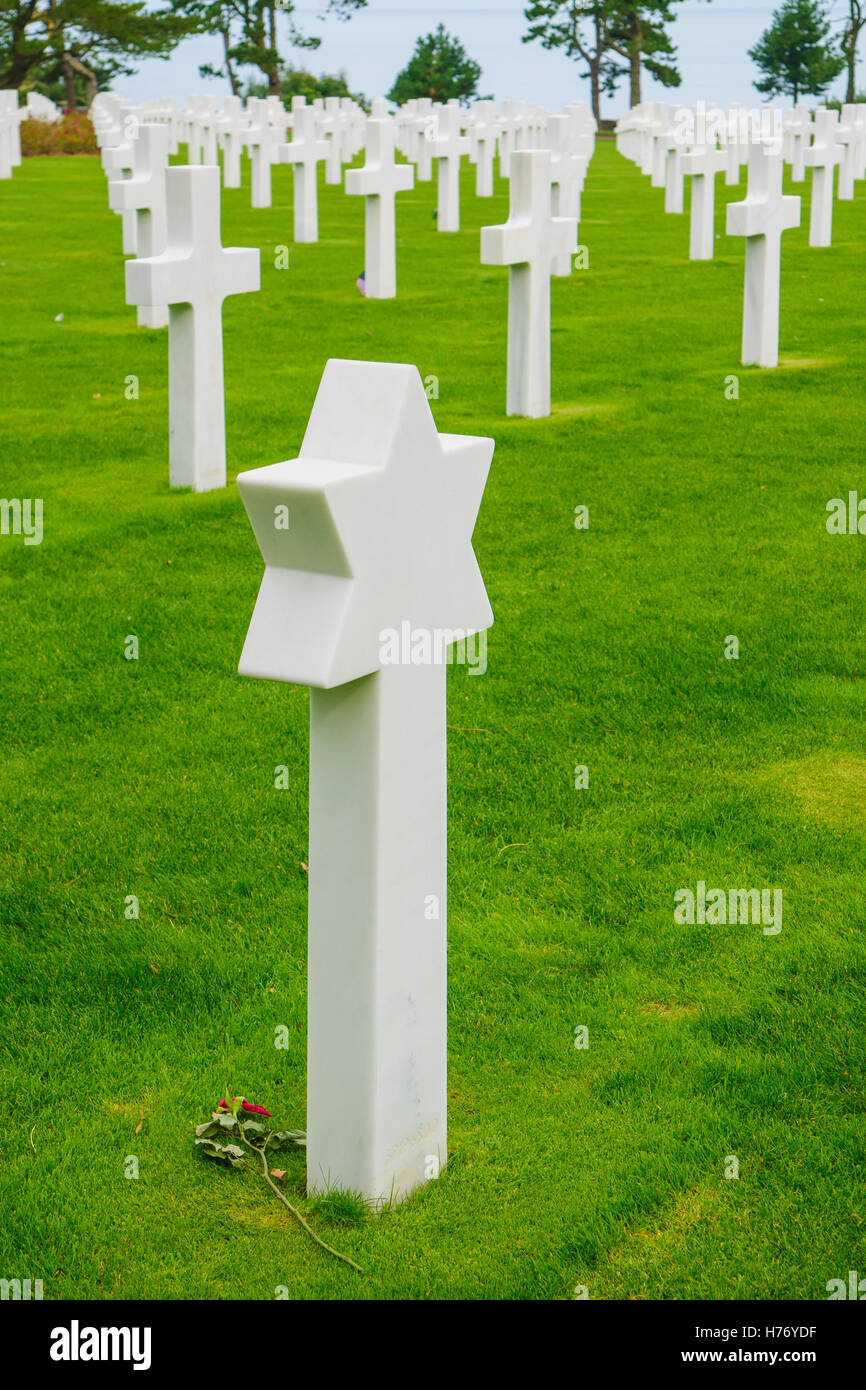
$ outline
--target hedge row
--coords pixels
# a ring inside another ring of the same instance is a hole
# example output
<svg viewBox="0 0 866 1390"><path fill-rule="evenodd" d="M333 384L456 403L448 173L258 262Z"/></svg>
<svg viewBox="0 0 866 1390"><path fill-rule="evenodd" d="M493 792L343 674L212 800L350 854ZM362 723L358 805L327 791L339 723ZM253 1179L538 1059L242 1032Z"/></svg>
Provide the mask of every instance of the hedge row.
<svg viewBox="0 0 866 1390"><path fill-rule="evenodd" d="M94 130L88 115L83 112L66 112L60 120L51 122L27 118L20 125L22 156L48 155L90 155L99 153Z"/></svg>

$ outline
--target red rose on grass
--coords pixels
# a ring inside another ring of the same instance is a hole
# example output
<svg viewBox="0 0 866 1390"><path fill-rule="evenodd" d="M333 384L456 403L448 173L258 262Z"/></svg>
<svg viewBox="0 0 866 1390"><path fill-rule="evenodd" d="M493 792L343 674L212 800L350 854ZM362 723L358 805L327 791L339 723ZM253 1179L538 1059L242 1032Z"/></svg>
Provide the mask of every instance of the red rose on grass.
<svg viewBox="0 0 866 1390"><path fill-rule="evenodd" d="M245 1112L257 1114L271 1118L271 1112L260 1106L250 1103L244 1098L241 1103L242 1108ZM232 1108L226 1100L220 1100L218 1108L228 1110Z"/></svg>

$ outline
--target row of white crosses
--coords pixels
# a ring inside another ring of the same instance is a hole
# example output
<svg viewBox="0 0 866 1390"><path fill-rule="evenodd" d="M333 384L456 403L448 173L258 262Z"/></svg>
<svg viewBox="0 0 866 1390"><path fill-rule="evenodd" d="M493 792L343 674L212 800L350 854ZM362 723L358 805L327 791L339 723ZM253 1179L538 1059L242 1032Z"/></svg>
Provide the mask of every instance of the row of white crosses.
<svg viewBox="0 0 866 1390"><path fill-rule="evenodd" d="M457 232L460 227L460 166L466 153L477 165L476 187L481 197L493 194L493 162L498 145L501 168L508 169L512 148L549 147L562 176L553 180L553 208L565 215L578 217L582 175L594 147L595 124L583 103L567 107L565 117L551 117L541 108L503 103L504 115L497 117L492 101L474 102L464 114L456 100L441 106L427 101L410 102L392 118L383 99L374 102L371 119L364 118L352 100L331 98L308 105L303 97L295 97L289 114L278 98L250 99L244 109L238 97L225 98L218 106L212 98L190 99L190 106L180 111L171 100L135 107L108 93L93 108L106 173L112 182L129 180L135 164L134 147L139 128L159 123L168 130L168 155L185 142L190 163L218 164L218 146L223 150L223 178L225 187L238 187L241 180L241 151L245 148L251 159L251 202L257 209L271 206L271 169L275 163L291 164L294 178L294 240L301 243L318 240L317 166L324 161L327 181L340 182L343 164L371 142L363 180L350 176L351 192L374 187L380 178L397 190L411 186L406 173L394 174L392 149L406 150L420 182L436 158L438 169L437 227L440 232ZM377 203L370 204L370 192L367 202L371 272L364 291L371 297L391 297L392 274L379 269L390 261L390 251L379 247ZM111 205L124 214L124 251L135 253L135 225L119 194ZM391 241L389 216L382 219L382 238ZM394 139L384 135L384 122L393 122ZM556 273L567 274L570 266L563 260Z"/></svg>
<svg viewBox="0 0 866 1390"><path fill-rule="evenodd" d="M769 105L754 113L734 105L726 111L672 107L665 103L649 103L633 109L617 126L617 148L650 176L653 186L666 188L665 211L682 213L684 176L692 176L690 260L712 259L714 248L715 193L717 174L724 172L728 185L739 184L742 165L748 162L754 142L781 144L781 160L790 164L793 182L803 182L808 168L813 170L809 245L819 247L831 245L835 167L839 166L838 198L853 199L855 181L866 176L866 105L844 105L840 122L839 113L820 108L813 117L802 105L784 113Z"/></svg>
<svg viewBox="0 0 866 1390"><path fill-rule="evenodd" d="M238 96L229 96L218 102L213 96L190 97L187 107L181 108L170 98L136 107L112 93L99 95L91 110L100 148L123 146L127 156L139 125L164 124L168 131L168 154L176 154L180 144L186 145L188 164L218 165L221 150L224 187L241 187L241 161L244 150L251 160L251 203L256 208L271 207L271 170L274 163L287 162L310 168L309 149L315 147L316 161L325 160L327 183L341 183L343 163L350 162L363 144L364 115L355 102L347 98L316 99L309 107L303 97L294 99L289 113L279 97L250 98L245 105ZM308 153L301 159L287 158L288 131L298 136L298 147L308 142ZM314 241L309 210L302 220L305 229L301 239ZM112 159L112 176L121 177L130 170L118 170L118 153ZM298 178L300 185L310 181L305 173Z"/></svg>
<svg viewBox="0 0 866 1390"><path fill-rule="evenodd" d="M813 170L809 243L814 247L831 246L835 167L840 166L839 197L853 198L855 181L866 174L866 107L844 106L840 125L838 112L821 108L812 116L800 106L784 114L769 106L755 116L733 107L722 122L708 120L705 112L656 104L635 110L617 127L618 148L650 175L654 185L666 187L665 211L683 211L682 180L687 173L692 177L690 256L693 260L712 259L714 243L715 178L724 169L728 183L738 183L743 153L748 162L748 189L745 201L727 205L726 233L746 238L746 256L742 346L742 364L774 368L779 362L779 316L782 234L801 225L801 199L783 194L785 163L790 162L793 181L803 181L807 167Z"/></svg>
<svg viewBox="0 0 866 1390"><path fill-rule="evenodd" d="M366 161L362 169L347 171L346 193L365 196L365 294L372 298L391 298L396 292L395 194L413 187L422 165L397 164L394 153L401 139L405 150L414 150L413 140L420 140L438 161L438 230L447 232L459 230L459 173L462 154L471 151L475 131L476 161L490 162L483 179L492 178L492 161L498 133L488 103L476 103L481 110L470 111L469 135L462 134L460 110L456 101L436 110L391 119L385 101L375 101L365 131ZM538 126L531 137L537 148L546 147L549 159L545 166L552 217L576 225L580 216L580 198L595 139L594 127L588 129L585 108L577 103L561 116L544 115L544 131ZM526 358L528 375L523 387L508 389L509 413L549 414L549 367L546 386L535 365L543 359L535 350ZM547 312L542 297L514 292L513 325L518 324L529 307L534 322L546 321L547 355L549 364L549 286ZM570 275L572 264L569 236L555 245L551 270L559 276ZM509 340L514 346L509 361L519 358L517 327L509 329ZM522 172L512 206L517 207L524 196ZM509 380L523 379L523 368L513 368ZM425 124L419 133L414 127L421 117ZM536 341L537 329L532 329L527 340ZM487 154L479 153L487 143Z"/></svg>
<svg viewBox="0 0 866 1390"><path fill-rule="evenodd" d="M510 222L502 229L485 229L482 240L482 259L510 266L508 336L507 409L510 414L546 415L550 408L550 274L569 274L576 241L580 196L589 156L575 153L587 140L583 111L575 109L560 117L545 116L546 130L532 138L549 143L550 150L513 151L508 158L536 152L542 159L515 161ZM170 324L170 475L173 484L204 490L225 483L224 411L198 405L207 395L206 381L222 395L221 334L210 331L198 341L191 333L183 314L158 296L159 277L151 277L145 294L138 269L128 273L128 301L138 306L138 324L154 329ZM169 252L168 155L173 137L170 122L151 118L145 125L128 105L116 101L106 113L100 134L112 208L136 220L125 249L135 248L140 263L156 263ZM347 193L364 196L367 294L386 299L396 293L395 194L413 185L413 168L395 161L396 126L383 102L376 102L364 134L366 165L347 174ZM296 241L317 240L317 165L327 154L327 142L317 139L316 112L299 99L293 106L291 141L280 140L263 102L253 109L257 142L262 130L272 131L278 159L293 166ZM440 186L446 211L453 195L453 170L469 140L461 135L457 106L445 107L432 143L440 162ZM177 390L171 383L183 380L184 363L191 364L191 379ZM216 359L207 365L202 344L212 344ZM231 105L221 112L229 121L240 113Z"/></svg>

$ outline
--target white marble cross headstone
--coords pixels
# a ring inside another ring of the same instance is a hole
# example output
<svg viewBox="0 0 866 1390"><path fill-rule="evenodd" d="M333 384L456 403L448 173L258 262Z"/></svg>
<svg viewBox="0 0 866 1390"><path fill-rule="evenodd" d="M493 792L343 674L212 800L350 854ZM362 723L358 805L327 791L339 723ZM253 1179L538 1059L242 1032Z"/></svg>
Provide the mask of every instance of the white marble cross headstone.
<svg viewBox="0 0 866 1390"><path fill-rule="evenodd" d="M703 144L682 155L682 170L692 176L690 235L690 260L708 260L714 257L714 232L716 176L725 166L726 158L725 152L710 144Z"/></svg>
<svg viewBox="0 0 866 1390"><path fill-rule="evenodd" d="M0 180L8 179L12 177L13 124L15 119L6 90L0 90ZM17 92L15 92L15 101L17 106Z"/></svg>
<svg viewBox="0 0 866 1390"><path fill-rule="evenodd" d="M109 202L112 210L122 212L136 210L136 253L142 257L161 256L166 244L166 181L169 133L162 125L142 125L132 147L132 177L109 182ZM130 299L127 294L127 303L138 303L138 326L153 328L164 328L169 322L167 302L154 300L147 303Z"/></svg>
<svg viewBox="0 0 866 1390"><path fill-rule="evenodd" d="M267 100L254 98L249 100L248 107L252 123L242 138L251 158L251 207L256 208L269 208L271 204L271 167L277 158L277 151L284 137L280 128L270 123Z"/></svg>
<svg viewBox="0 0 866 1390"><path fill-rule="evenodd" d="M2 123L5 129L5 141L6 149L5 160L10 173L6 176L11 177L12 169L22 164L20 124L30 113L30 97L26 107L19 107L19 95L17 89L4 89L0 94L0 106L2 106Z"/></svg>
<svg viewBox="0 0 866 1390"><path fill-rule="evenodd" d="M581 215L581 195L588 165L587 156L576 153L573 147L574 123L568 115L553 115L548 118L547 139L551 154L551 208L553 216L573 219L578 227ZM567 252L553 257L552 274L561 277L570 276L572 269L572 256Z"/></svg>
<svg viewBox="0 0 866 1390"><path fill-rule="evenodd" d="M784 159L781 152L756 141L750 148L748 192L745 200L727 206L727 235L746 237L746 255L742 352L742 364L772 368L779 365L779 317L781 262L781 243L783 232L800 226L801 201L798 196L783 196Z"/></svg>
<svg viewBox="0 0 866 1390"><path fill-rule="evenodd" d="M790 137L791 149L792 180L797 183L805 181L805 154L810 144L813 125L811 113L806 106L796 105L788 115L785 124Z"/></svg>
<svg viewBox="0 0 866 1390"><path fill-rule="evenodd" d="M298 243L313 243L318 241L318 164L327 158L328 144L317 137L317 114L310 105L293 109L292 141L278 146L279 163L291 164L293 171L294 239Z"/></svg>
<svg viewBox="0 0 866 1390"><path fill-rule="evenodd" d="M473 102L472 113L474 118L469 131L470 149L470 160L476 164L476 197L492 197L494 192L494 161L499 127L495 117L495 104L489 100Z"/></svg>
<svg viewBox="0 0 866 1390"><path fill-rule="evenodd" d="M538 418L550 415L550 275L554 257L574 254L577 248L577 222L574 218L553 217L551 207L550 153L546 150L513 151L510 158L510 217L504 225L481 228L481 260L483 264L509 265L507 414Z"/></svg>
<svg viewBox="0 0 866 1390"><path fill-rule="evenodd" d="M417 112L417 98L412 98L400 105L394 115L396 130L396 148L405 158L412 160L414 156L414 125Z"/></svg>
<svg viewBox="0 0 866 1390"><path fill-rule="evenodd" d="M664 209L666 213L677 215L684 213L684 190L685 174L683 164L683 156L693 139L694 117L689 108L677 107L673 110L666 137L667 150L665 168L665 198Z"/></svg>
<svg viewBox="0 0 866 1390"><path fill-rule="evenodd" d="M215 126L223 153L223 182L225 188L241 188L241 158L243 146L243 138L249 126L249 120L244 114L241 99L235 96L224 98Z"/></svg>
<svg viewBox="0 0 866 1390"><path fill-rule="evenodd" d="M499 133L499 171L501 177L506 178L510 177L510 157L516 146L518 129L521 123L521 119L517 111L516 103L510 100L506 100L502 102L498 119Z"/></svg>
<svg viewBox="0 0 866 1390"><path fill-rule="evenodd" d="M731 103L725 117L722 143L726 158L725 169L725 185L730 186L739 186L741 175L741 153L744 142L740 139L741 128L746 126L749 114L737 103Z"/></svg>
<svg viewBox="0 0 866 1390"><path fill-rule="evenodd" d="M651 186L660 189L665 187L665 180L668 144L668 137L671 127L671 116L668 104L663 102L657 102L653 104L650 126L650 139L651 143L649 159L650 165Z"/></svg>
<svg viewBox="0 0 866 1390"><path fill-rule="evenodd" d="M432 142L432 153L438 160L438 183L437 228L440 232L455 232L460 230L460 172L461 156L469 151L469 139L461 134L461 116L459 107L450 104L438 107L436 136Z"/></svg>
<svg viewBox="0 0 866 1390"><path fill-rule="evenodd" d="M216 166L177 166L166 172L168 229L166 250L156 258L131 260L126 265L127 300L133 304L169 304L169 424L171 485L205 491L226 485L226 471L222 315L222 301L228 296L260 289L259 249L222 248L220 236L220 173Z"/></svg>
<svg viewBox="0 0 866 1390"><path fill-rule="evenodd" d="M856 105L847 104L842 107L842 120L836 132L836 139L842 150L838 182L838 201L849 201L854 200L861 135L861 131L856 119Z"/></svg>
<svg viewBox="0 0 866 1390"><path fill-rule="evenodd" d="M416 367L333 359L327 363L298 458L238 475L238 485L266 566L239 667L243 675L311 686L310 731L307 1191L345 1187L376 1203L401 1199L440 1171L447 1159L446 1012L446 644L462 632L481 633L493 620L471 539L494 447L493 440L437 433ZM396 650L391 636L409 629L412 650Z"/></svg>
<svg viewBox="0 0 866 1390"><path fill-rule="evenodd" d="M218 131L219 115L213 98L208 98L208 105L203 108L199 117L199 122L201 146L201 162L206 165L218 165Z"/></svg>
<svg viewBox="0 0 866 1390"><path fill-rule="evenodd" d="M842 158L842 148L836 141L840 113L834 110L819 109L815 116L813 145L805 151L805 165L812 168L812 195L810 219L810 247L829 247L832 243L832 238L835 168Z"/></svg>
<svg viewBox="0 0 866 1390"><path fill-rule="evenodd" d="M396 297L395 197L397 192L411 189L414 185L414 170L410 164L398 164L394 159L396 133L393 120L387 115L381 118L372 116L366 122L366 157L364 168L346 171L346 194L365 196L365 295L369 298L384 299Z"/></svg>
<svg viewBox="0 0 866 1390"><path fill-rule="evenodd" d="M850 115L846 115L846 119L851 120L859 132L860 137L855 172L855 179L861 179L866 177L866 106L862 103L855 103ZM846 105L842 112L850 110Z"/></svg>
<svg viewBox="0 0 866 1390"><path fill-rule="evenodd" d="M190 98L190 105L186 112L187 120L187 144L188 160L189 164L216 163L216 154L213 127L215 97L211 95ZM212 152L213 158L207 158Z"/></svg>
<svg viewBox="0 0 866 1390"><path fill-rule="evenodd" d="M413 140L412 145L412 154L416 169L416 179L420 182L429 181L432 177L432 141L435 136L437 122L431 98L418 98L415 117L412 123Z"/></svg>
<svg viewBox="0 0 866 1390"><path fill-rule="evenodd" d="M134 165L133 147L134 141L130 140L103 146L101 152L101 162L109 183L126 179L132 176ZM134 208L122 209L113 209L121 215L122 231L122 249L124 255L135 255L137 247L137 213Z"/></svg>
<svg viewBox="0 0 866 1390"><path fill-rule="evenodd" d="M342 184L342 169L343 119L340 109L340 99L336 97L325 97L325 119L323 123L322 133L327 145L327 154L325 164L325 183L330 186Z"/></svg>

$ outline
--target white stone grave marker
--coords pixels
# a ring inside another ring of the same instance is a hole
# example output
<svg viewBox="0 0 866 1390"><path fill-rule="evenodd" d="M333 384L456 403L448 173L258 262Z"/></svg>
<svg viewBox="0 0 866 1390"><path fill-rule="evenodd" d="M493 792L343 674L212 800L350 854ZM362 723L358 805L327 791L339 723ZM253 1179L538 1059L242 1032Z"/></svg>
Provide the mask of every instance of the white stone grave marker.
<svg viewBox="0 0 866 1390"><path fill-rule="evenodd" d="M162 125L142 125L132 146L132 176L109 181L109 203L112 210L123 213L134 210L136 215L136 251L139 256L148 258L161 255L166 245L166 177L168 162L168 130ZM131 299L127 296L127 303L138 303L137 323L140 327L163 328L169 323L168 303L157 301L144 302Z"/></svg>
<svg viewBox="0 0 866 1390"><path fill-rule="evenodd" d="M328 148L326 141L317 138L317 114L311 106L300 106L293 109L293 137L291 142L278 145L278 158L280 163L291 164L293 171L294 238L296 243L313 243L318 241L318 163L327 158Z"/></svg>
<svg viewBox="0 0 866 1390"><path fill-rule="evenodd" d="M810 223L810 247L829 247L832 243L832 235L835 167L842 159L842 148L836 141L839 118L839 112L820 109L815 114L813 145L805 151L805 164L813 169Z"/></svg>
<svg viewBox="0 0 866 1390"><path fill-rule="evenodd" d="M708 260L714 257L714 234L716 175L725 167L726 153L712 145L704 144L682 155L682 170L692 176L690 235L690 260Z"/></svg>
<svg viewBox="0 0 866 1390"><path fill-rule="evenodd" d="M509 267L507 414L538 418L550 415L550 272L555 257L574 254L577 248L577 223L574 218L553 218L551 207L550 154L547 150L513 151L510 158L510 215L506 224L481 229L481 262Z"/></svg>
<svg viewBox="0 0 866 1390"><path fill-rule="evenodd" d="M581 195L588 165L587 156L576 153L573 147L574 122L569 115L555 115L548 118L547 137L551 155L551 208L553 216L573 219L577 229L581 216ZM572 269L572 258L570 254L564 253L553 257L552 274L561 277L570 276Z"/></svg>
<svg viewBox="0 0 866 1390"><path fill-rule="evenodd" d="M325 116L322 133L327 145L327 154L325 162L325 181L328 186L340 185L342 181L342 164L343 120L340 109L340 98L328 96L325 100Z"/></svg>
<svg viewBox="0 0 866 1390"><path fill-rule="evenodd" d="M103 146L101 153L101 162L109 183L118 180L124 180L131 177L134 169L133 141L127 141L116 144ZM115 209L121 217L122 231L122 249L124 255L135 255L137 248L137 211L133 208Z"/></svg>
<svg viewBox="0 0 866 1390"><path fill-rule="evenodd" d="M346 194L365 196L365 297L379 299L393 298L396 294L395 198L397 192L411 189L414 185L414 170L410 164L398 164L394 159L396 130L392 119L387 115L381 118L371 116L366 123L366 160L363 168L346 172Z"/></svg>
<svg viewBox="0 0 866 1390"><path fill-rule="evenodd" d="M784 161L781 153L755 141L750 149L748 190L745 201L727 206L727 234L746 237L746 257L742 349L742 364L776 368L779 358L779 317L781 262L781 243L783 232L800 226L801 201L798 196L783 196Z"/></svg>
<svg viewBox="0 0 866 1390"><path fill-rule="evenodd" d="M432 142L436 135L437 119L431 98L420 98L417 100L416 117L412 124L414 137L413 146L414 162L416 166L416 179L420 182L432 180Z"/></svg>
<svg viewBox="0 0 866 1390"><path fill-rule="evenodd" d="M271 204L271 167L277 158L277 151L283 139L283 133L279 128L270 124L267 101L253 98L247 103L252 123L242 138L251 158L251 207L256 208L269 208Z"/></svg>
<svg viewBox="0 0 866 1390"><path fill-rule="evenodd" d="M226 472L222 316L222 301L229 295L260 289L259 249L222 248L220 237L220 172L215 166L177 166L166 171L168 240L163 254L151 259L137 259L126 263L127 300L133 304L169 304L169 424L171 485L205 491L226 485Z"/></svg>
<svg viewBox="0 0 866 1390"><path fill-rule="evenodd" d="M476 167L476 197L492 197L494 192L494 162L499 128L495 118L495 105L491 100L474 102L472 110L474 118L469 132L470 148L470 158Z"/></svg>
<svg viewBox="0 0 866 1390"><path fill-rule="evenodd" d="M416 367L334 359L327 364L298 458L238 475L238 483L266 568L239 666L242 675L311 686L310 716L307 1191L337 1186L359 1192L373 1204L401 1199L439 1172L447 1160L446 993L446 682L443 645L457 632L483 632L493 620L471 539L493 451L493 440L437 433ZM391 636L410 630L412 645L397 665Z"/></svg>
<svg viewBox="0 0 866 1390"><path fill-rule="evenodd" d="M242 183L241 174L241 160L244 136L249 127L249 120L244 114L241 99L235 96L231 96L224 99L215 127L223 154L223 183L226 188L240 188Z"/></svg>
<svg viewBox="0 0 866 1390"><path fill-rule="evenodd" d="M469 139L461 134L461 115L458 107L450 104L438 108L437 133L432 143L432 152L438 162L438 182L437 227L440 232L455 232L460 230L460 172L461 156L469 151Z"/></svg>
<svg viewBox="0 0 866 1390"><path fill-rule="evenodd" d="M842 109L842 121L836 132L836 141L841 146L842 154L839 170L838 185L838 201L853 201L855 194L855 181L857 173L861 132L856 120L856 106L847 104Z"/></svg>

